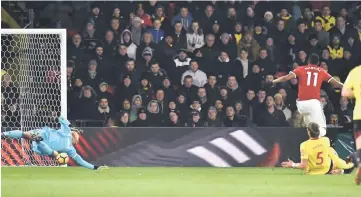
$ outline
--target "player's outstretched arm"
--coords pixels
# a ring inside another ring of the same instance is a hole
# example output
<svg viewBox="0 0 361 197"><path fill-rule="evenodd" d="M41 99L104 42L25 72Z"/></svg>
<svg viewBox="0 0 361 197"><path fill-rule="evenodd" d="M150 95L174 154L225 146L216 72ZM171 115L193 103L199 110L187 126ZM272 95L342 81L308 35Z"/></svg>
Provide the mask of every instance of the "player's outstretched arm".
<svg viewBox="0 0 361 197"><path fill-rule="evenodd" d="M344 84L340 82L333 78L332 77L329 81L329 82L333 88L343 88L343 86Z"/></svg>
<svg viewBox="0 0 361 197"><path fill-rule="evenodd" d="M274 84L285 82L290 80L296 77L295 74L291 73L289 73L289 74L278 78L272 81L273 84L276 85Z"/></svg>
<svg viewBox="0 0 361 197"><path fill-rule="evenodd" d="M61 116L58 118L58 120L60 124L61 130L66 132L70 132L71 131L70 127L70 123L65 117Z"/></svg>
<svg viewBox="0 0 361 197"><path fill-rule="evenodd" d="M289 160L281 163L282 167L287 168L305 169L308 165L308 161L307 159L303 159L302 158L301 163L296 163L289 159L287 159Z"/></svg>

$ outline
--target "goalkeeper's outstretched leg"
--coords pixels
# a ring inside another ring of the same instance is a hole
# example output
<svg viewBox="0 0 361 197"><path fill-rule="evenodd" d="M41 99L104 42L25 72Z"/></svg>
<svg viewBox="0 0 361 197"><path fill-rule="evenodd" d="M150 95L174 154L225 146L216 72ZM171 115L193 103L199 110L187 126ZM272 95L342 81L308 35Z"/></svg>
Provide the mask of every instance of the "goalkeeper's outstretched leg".
<svg viewBox="0 0 361 197"><path fill-rule="evenodd" d="M25 132L20 130L16 130L5 132L2 133L2 136L6 138L10 138L21 139L21 138L35 142L37 143L35 144L33 144L33 150L41 155L44 154L42 155L52 156L56 158L57 157L59 153L57 151L53 150L44 142L43 141L43 136L42 136L45 132L46 131L40 129L38 130L33 130Z"/></svg>
<svg viewBox="0 0 361 197"><path fill-rule="evenodd" d="M6 137L10 138L21 139L21 138L33 141L42 141L43 139L43 138L40 134L43 132L40 130L33 130L26 132L19 130L12 130L14 131L3 132L1 136L6 138Z"/></svg>

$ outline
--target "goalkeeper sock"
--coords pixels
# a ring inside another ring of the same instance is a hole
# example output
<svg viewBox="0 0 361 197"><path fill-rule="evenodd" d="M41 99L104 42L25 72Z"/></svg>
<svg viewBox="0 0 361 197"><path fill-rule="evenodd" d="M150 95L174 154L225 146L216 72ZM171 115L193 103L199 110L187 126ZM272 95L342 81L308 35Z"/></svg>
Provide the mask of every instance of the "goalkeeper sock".
<svg viewBox="0 0 361 197"><path fill-rule="evenodd" d="M41 152L46 154L47 155L52 156L54 151L45 143L42 141L38 142L37 141L38 148Z"/></svg>
<svg viewBox="0 0 361 197"><path fill-rule="evenodd" d="M17 130L12 130L14 131L3 132L3 135L7 137L13 138L17 138L18 139L23 137L23 131Z"/></svg>

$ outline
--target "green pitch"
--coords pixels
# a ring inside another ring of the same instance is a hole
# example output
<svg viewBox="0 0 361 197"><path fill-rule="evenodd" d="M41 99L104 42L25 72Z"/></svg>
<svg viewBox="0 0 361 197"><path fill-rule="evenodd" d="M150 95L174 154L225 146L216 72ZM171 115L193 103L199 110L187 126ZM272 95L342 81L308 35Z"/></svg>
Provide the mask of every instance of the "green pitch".
<svg viewBox="0 0 361 197"><path fill-rule="evenodd" d="M226 169L214 168L111 168L107 171L103 172L97 172L79 168L40 168L21 167L17 168L2 168L2 197L254 197L258 196L271 197L361 197L361 187L354 184L353 179L354 175L330 176L331 175L311 176L302 175L301 171L292 169L268 168L230 168Z"/></svg>

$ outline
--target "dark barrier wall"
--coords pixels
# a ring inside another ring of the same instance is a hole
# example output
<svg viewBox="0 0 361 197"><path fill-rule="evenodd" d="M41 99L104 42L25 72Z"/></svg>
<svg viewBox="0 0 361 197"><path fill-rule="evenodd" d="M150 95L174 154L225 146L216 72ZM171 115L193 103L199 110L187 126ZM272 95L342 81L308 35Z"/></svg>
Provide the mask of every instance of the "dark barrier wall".
<svg viewBox="0 0 361 197"><path fill-rule="evenodd" d="M111 166L212 166L221 167L244 166L274 166L285 160L289 157L298 160L299 158L299 144L308 138L305 129L279 128L107 128L103 129L91 128L86 128L84 134L80 140L80 144L76 146L79 154L85 159L97 164L103 164ZM69 165L74 165L73 161Z"/></svg>
<svg viewBox="0 0 361 197"><path fill-rule="evenodd" d="M305 129L283 128L84 128L84 132L80 139L80 143L75 146L78 153L86 160L99 165L118 166L205 166L226 167L249 166L264 166L269 167L278 165L283 161L289 158L299 161L299 147L300 143L308 138ZM22 151L21 145L14 141L8 141L2 140L2 165L27 165L26 159L33 158L31 163L39 165L45 165L50 162L44 161L38 156L31 153ZM337 133L338 130L328 129L328 134ZM69 165L75 165L74 161L70 160Z"/></svg>

